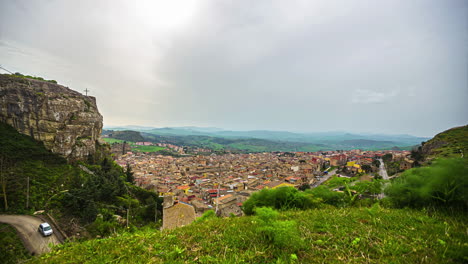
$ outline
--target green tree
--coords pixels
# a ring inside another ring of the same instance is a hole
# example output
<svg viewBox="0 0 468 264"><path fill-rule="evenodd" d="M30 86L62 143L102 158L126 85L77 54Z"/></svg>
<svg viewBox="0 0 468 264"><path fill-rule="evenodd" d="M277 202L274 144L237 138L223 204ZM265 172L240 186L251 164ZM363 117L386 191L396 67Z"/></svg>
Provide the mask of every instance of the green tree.
<svg viewBox="0 0 468 264"><path fill-rule="evenodd" d="M384 163L391 162L393 159L393 155L390 153L388 153L384 155L383 154L382 159Z"/></svg>
<svg viewBox="0 0 468 264"><path fill-rule="evenodd" d="M131 167L129 163L127 163L126 166L125 174L126 178L126 181L132 184L134 184L135 183L135 179L134 174Z"/></svg>
<svg viewBox="0 0 468 264"><path fill-rule="evenodd" d="M303 191L307 190L311 188L310 185L311 184L306 183L302 184L300 187L299 185L299 190L302 191Z"/></svg>
<svg viewBox="0 0 468 264"><path fill-rule="evenodd" d="M372 171L372 167L369 165L365 164L360 167L367 173L371 172Z"/></svg>

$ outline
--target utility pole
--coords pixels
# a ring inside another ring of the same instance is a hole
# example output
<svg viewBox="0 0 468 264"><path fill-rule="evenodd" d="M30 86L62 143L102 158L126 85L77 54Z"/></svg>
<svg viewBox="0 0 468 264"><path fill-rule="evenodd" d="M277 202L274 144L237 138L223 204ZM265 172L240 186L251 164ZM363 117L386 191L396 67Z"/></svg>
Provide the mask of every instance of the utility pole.
<svg viewBox="0 0 468 264"><path fill-rule="evenodd" d="M158 198L156 198L155 209L155 223L157 223L157 215L158 201L157 202Z"/></svg>
<svg viewBox="0 0 468 264"><path fill-rule="evenodd" d="M126 225L128 229L129 226L129 208L127 208L127 222Z"/></svg>
<svg viewBox="0 0 468 264"><path fill-rule="evenodd" d="M27 180L27 196L26 207L28 210L29 206L29 201L30 185L30 179L28 175Z"/></svg>
<svg viewBox="0 0 468 264"><path fill-rule="evenodd" d="M218 180L217 197L216 208L215 212L217 216L218 213L219 203L220 189L220 185L219 172L218 175Z"/></svg>

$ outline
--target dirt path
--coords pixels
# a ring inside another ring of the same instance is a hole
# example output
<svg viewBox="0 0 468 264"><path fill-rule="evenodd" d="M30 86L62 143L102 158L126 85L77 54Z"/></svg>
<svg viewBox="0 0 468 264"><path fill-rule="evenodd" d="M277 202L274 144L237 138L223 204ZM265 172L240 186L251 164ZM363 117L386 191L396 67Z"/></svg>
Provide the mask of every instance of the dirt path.
<svg viewBox="0 0 468 264"><path fill-rule="evenodd" d="M9 224L14 227L17 231L23 242L27 250L33 255L39 255L50 251L50 245L54 245L60 243L55 234L48 237L44 237L37 231L38 225L44 221L34 216L22 215L0 215L0 222L4 223Z"/></svg>

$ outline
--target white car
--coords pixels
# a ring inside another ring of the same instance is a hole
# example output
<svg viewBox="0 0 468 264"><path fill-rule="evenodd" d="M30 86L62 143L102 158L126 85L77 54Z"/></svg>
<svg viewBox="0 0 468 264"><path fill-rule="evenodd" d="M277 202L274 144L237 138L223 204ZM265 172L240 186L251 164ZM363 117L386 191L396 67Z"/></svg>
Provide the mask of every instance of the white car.
<svg viewBox="0 0 468 264"><path fill-rule="evenodd" d="M43 223L41 224L40 224L38 228L38 232L39 232L44 236L48 236L52 235L53 231L51 227L48 223Z"/></svg>

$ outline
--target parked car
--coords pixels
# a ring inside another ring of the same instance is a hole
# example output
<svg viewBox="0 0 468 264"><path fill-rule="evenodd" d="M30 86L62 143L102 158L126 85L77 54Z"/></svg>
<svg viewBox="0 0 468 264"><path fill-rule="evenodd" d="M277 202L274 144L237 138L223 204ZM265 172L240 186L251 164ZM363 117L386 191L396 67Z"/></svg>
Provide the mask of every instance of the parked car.
<svg viewBox="0 0 468 264"><path fill-rule="evenodd" d="M45 223L40 224L38 228L38 232L39 232L44 236L49 236L53 234L53 232L52 228L49 224L45 222Z"/></svg>

